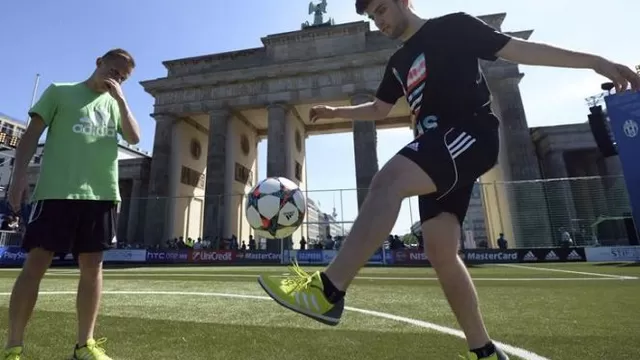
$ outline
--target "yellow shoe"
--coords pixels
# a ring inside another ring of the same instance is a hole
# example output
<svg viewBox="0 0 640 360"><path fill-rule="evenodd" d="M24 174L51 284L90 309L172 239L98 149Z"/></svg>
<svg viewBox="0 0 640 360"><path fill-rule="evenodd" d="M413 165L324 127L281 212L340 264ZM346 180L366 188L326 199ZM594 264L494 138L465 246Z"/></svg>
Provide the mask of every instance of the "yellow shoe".
<svg viewBox="0 0 640 360"><path fill-rule="evenodd" d="M97 341L93 339L88 340L85 346L74 350L73 360L112 360L108 355L107 357L105 350L102 346L106 342L106 338L102 338Z"/></svg>
<svg viewBox="0 0 640 360"><path fill-rule="evenodd" d="M339 324L344 307L344 299L341 299L334 304L329 301L325 295L323 283L319 272L309 274L302 270L296 262L290 268L294 275L284 279L278 277L268 276L260 276L258 282L270 297L274 299L278 304L295 312L302 314L325 324L334 326Z"/></svg>
<svg viewBox="0 0 640 360"><path fill-rule="evenodd" d="M20 360L23 350L24 349L20 346L16 346L3 350L1 359L4 360Z"/></svg>

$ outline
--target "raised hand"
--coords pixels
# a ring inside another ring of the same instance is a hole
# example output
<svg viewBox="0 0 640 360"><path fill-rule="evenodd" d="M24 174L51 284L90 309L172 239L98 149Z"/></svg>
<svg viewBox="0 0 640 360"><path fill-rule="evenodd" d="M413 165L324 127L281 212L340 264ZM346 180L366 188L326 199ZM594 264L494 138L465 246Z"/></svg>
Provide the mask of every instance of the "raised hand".
<svg viewBox="0 0 640 360"><path fill-rule="evenodd" d="M640 75L635 72L627 66L609 61L610 60L602 59L596 65L594 69L597 73L611 80L615 86L616 92L622 92L628 90L630 88L635 91L640 91Z"/></svg>
<svg viewBox="0 0 640 360"><path fill-rule="evenodd" d="M335 112L336 108L334 107L323 105L316 105L311 108L309 113L309 117L311 122L315 122L320 119L328 119L335 118Z"/></svg>

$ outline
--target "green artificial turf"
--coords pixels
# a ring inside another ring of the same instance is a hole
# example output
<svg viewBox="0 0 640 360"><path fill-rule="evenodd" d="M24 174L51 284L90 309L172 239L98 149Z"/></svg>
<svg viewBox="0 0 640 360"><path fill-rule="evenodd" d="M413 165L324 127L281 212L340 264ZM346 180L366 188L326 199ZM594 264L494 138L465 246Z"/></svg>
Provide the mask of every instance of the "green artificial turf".
<svg viewBox="0 0 640 360"><path fill-rule="evenodd" d="M287 267L155 267L105 269L105 288L96 336L109 338L106 347L113 359L226 359L230 360L371 359L457 359L465 350L464 339L428 328L433 324L457 330L457 325L431 268L364 268L348 292L346 306L378 312L374 314L347 310L339 327L329 327L288 311L266 298L256 281L257 275L266 273L280 275L287 272ZM521 267L487 266L469 268L477 285L487 326L496 340L550 359L637 359L640 352L640 267L627 264L546 264ZM51 269L42 282L39 300L27 332L25 359L67 359L75 341L75 292L78 275L76 269ZM18 270L1 269L0 274L0 321L5 338L9 295ZM398 316L402 319L389 319L387 314Z"/></svg>

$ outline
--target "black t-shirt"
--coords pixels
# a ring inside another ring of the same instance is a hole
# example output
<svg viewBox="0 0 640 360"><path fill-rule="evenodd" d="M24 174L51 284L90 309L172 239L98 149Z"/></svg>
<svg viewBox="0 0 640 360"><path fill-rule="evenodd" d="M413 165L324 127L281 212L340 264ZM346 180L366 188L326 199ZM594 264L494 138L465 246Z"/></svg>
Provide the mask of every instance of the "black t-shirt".
<svg viewBox="0 0 640 360"><path fill-rule="evenodd" d="M383 79L377 91L376 98L393 105L401 96L405 95L416 123L416 136L435 128L450 127L470 120L475 113L490 113L491 96L479 63L479 59L495 61L497 52L503 48L512 37L497 31L481 20L468 14L460 12L428 20L388 61ZM491 126L495 127L497 123L494 117Z"/></svg>

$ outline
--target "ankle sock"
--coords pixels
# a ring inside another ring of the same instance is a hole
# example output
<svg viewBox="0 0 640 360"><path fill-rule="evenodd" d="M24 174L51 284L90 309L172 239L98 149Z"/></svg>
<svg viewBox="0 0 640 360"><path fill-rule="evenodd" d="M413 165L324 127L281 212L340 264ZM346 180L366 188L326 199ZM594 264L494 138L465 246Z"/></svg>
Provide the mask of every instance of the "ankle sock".
<svg viewBox="0 0 640 360"><path fill-rule="evenodd" d="M323 290L326 297L328 301L334 304L338 302L343 299L346 293L343 291L338 290L328 277L327 277L325 273L321 272L320 275L323 285L324 290Z"/></svg>
<svg viewBox="0 0 640 360"><path fill-rule="evenodd" d="M470 351L476 354L479 359L487 358L488 357L492 355L496 352L496 348L494 344L491 342L487 343L487 344L480 348L475 349L471 349Z"/></svg>

